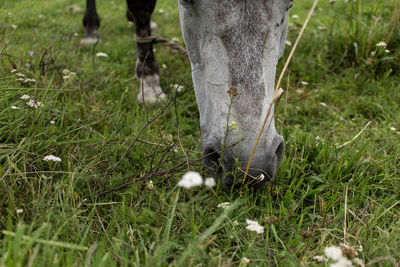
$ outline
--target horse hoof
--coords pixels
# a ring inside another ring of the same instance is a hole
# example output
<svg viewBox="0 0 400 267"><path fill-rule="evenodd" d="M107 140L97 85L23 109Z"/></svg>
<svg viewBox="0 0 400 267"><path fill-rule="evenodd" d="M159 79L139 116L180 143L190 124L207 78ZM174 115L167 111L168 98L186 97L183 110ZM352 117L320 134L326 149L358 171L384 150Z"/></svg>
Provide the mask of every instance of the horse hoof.
<svg viewBox="0 0 400 267"><path fill-rule="evenodd" d="M141 85L139 93L137 97L137 100L139 104L146 104L153 105L161 102L165 100L166 96L160 86L158 73L153 75L149 75L145 76L141 80Z"/></svg>
<svg viewBox="0 0 400 267"><path fill-rule="evenodd" d="M85 36L81 39L80 44L83 45L91 45L95 44L99 41L99 37L95 36Z"/></svg>

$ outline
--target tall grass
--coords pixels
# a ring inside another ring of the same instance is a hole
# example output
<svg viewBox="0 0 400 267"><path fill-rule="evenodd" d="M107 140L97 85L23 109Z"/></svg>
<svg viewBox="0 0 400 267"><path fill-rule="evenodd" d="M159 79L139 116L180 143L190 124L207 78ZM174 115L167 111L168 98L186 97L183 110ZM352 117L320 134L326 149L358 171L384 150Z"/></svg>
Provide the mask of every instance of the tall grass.
<svg viewBox="0 0 400 267"><path fill-rule="evenodd" d="M285 158L273 183L264 191L252 192L247 189L229 193L218 186L214 189L200 188L189 191L177 190L176 183L189 166L206 176L200 161L198 114L193 92L177 93L176 105L169 105L158 119L148 124L163 108L143 109L135 103L140 84L133 77L135 53L132 28L124 20L125 5L104 1L97 2L102 17L101 42L95 47L79 47L79 40L83 33L81 22L82 12L68 13L66 7L75 3L71 0L41 1L0 1L0 266L82 266L199 265L210 266L253 265L258 266L321 265L313 260L313 256L323 254L325 247L343 242L356 249L359 257L367 264L381 266L398 265L400 260L400 198L400 146L399 5L398 1L352 1L320 2L291 63L286 100L276 111L276 120L283 122L282 134L286 141ZM161 84L169 96L176 95L170 84L181 83L187 91L191 89L190 66L186 59L170 52L167 48L157 47L157 57L161 67ZM170 38L180 37L176 1L160 1L152 19L160 26L154 32ZM290 19L289 40L293 42L313 1L296 1L291 13L300 17ZM258 235L245 229L247 219L257 220L266 230ZM36 109L26 105L27 101L19 98L25 93L44 104ZM128 154L114 170L110 172L136 136L147 125ZM19 83L13 69L29 78L36 79L36 83ZM51 154L60 157L62 162L44 162L43 157ZM345 146L339 147L353 138L370 121L369 125L357 139ZM63 79L65 68L77 74L72 79ZM122 185L127 186L95 198L97 194ZM231 203L228 209L217 207L222 201ZM108 53L108 58L95 57L96 52ZM387 47L375 46L382 41L386 43Z"/></svg>

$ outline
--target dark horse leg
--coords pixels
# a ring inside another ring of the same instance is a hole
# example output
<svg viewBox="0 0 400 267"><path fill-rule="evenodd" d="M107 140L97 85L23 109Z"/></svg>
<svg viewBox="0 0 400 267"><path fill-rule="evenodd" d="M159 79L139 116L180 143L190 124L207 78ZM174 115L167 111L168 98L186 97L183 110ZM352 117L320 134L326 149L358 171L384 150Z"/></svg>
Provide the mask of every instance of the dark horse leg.
<svg viewBox="0 0 400 267"><path fill-rule="evenodd" d="M165 99L165 95L160 87L159 78L159 68L154 56L152 42L137 42L137 51L136 74L140 82L140 91L137 98L138 102L152 104L160 100ZM136 36L141 37L147 37L151 36L151 16L156 4L156 0L126 0L128 7L128 11L127 13L128 19L133 20L136 29L135 30Z"/></svg>
<svg viewBox="0 0 400 267"><path fill-rule="evenodd" d="M99 38L98 31L100 24L100 20L96 10L96 4L95 0L87 0L86 5L86 9L83 21L83 24L85 28L85 33L82 39L81 40L81 44L93 44L98 42Z"/></svg>

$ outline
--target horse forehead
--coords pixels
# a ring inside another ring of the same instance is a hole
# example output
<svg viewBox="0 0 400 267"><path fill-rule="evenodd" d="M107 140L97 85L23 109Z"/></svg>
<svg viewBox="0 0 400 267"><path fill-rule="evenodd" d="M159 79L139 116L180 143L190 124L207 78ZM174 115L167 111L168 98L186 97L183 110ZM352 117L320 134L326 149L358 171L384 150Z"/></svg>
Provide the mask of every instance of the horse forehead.
<svg viewBox="0 0 400 267"><path fill-rule="evenodd" d="M262 0L218 0L217 17L222 20L220 35L221 40L226 50L229 60L229 69L231 74L230 81L231 85L238 87L238 95L234 104L234 108L241 113L256 117L260 115L262 111L266 87L263 80L262 60L264 56L263 52L266 44L266 40L270 35L271 26L266 24L272 19L272 1Z"/></svg>

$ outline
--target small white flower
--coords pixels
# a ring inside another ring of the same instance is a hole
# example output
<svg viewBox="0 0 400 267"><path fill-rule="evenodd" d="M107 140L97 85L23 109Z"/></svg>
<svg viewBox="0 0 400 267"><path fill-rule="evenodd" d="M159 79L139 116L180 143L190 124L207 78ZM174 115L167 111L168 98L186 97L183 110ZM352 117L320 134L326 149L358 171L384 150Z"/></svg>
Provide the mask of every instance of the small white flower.
<svg viewBox="0 0 400 267"><path fill-rule="evenodd" d="M157 28L158 26L156 22L152 21L151 22L151 29Z"/></svg>
<svg viewBox="0 0 400 267"><path fill-rule="evenodd" d="M96 52L96 57L105 57L105 58L109 56L105 53L103 52L98 52L97 54Z"/></svg>
<svg viewBox="0 0 400 267"><path fill-rule="evenodd" d="M184 87L182 85L176 84L171 84L171 87L177 91L177 92L181 92L182 91Z"/></svg>
<svg viewBox="0 0 400 267"><path fill-rule="evenodd" d="M385 47L388 45L383 41L381 41L377 43L376 46L379 47Z"/></svg>
<svg viewBox="0 0 400 267"><path fill-rule="evenodd" d="M383 51L386 53L390 53L390 50L386 49Z"/></svg>
<svg viewBox="0 0 400 267"><path fill-rule="evenodd" d="M19 214L23 213L24 210L22 209L18 209L17 208L16 213Z"/></svg>
<svg viewBox="0 0 400 267"><path fill-rule="evenodd" d="M255 233L260 234L264 233L264 227L260 225L259 224L257 221L255 221L247 219L246 222L248 225L246 227L247 230L257 232Z"/></svg>
<svg viewBox="0 0 400 267"><path fill-rule="evenodd" d="M293 15L292 16L293 19L298 19L300 17L296 14L295 14Z"/></svg>
<svg viewBox="0 0 400 267"><path fill-rule="evenodd" d="M181 187L185 187L183 188L189 189L193 187L199 186L203 184L203 179L199 173L191 171L190 171L183 175L182 179L178 182L178 186Z"/></svg>
<svg viewBox="0 0 400 267"><path fill-rule="evenodd" d="M38 18L40 18L40 19L44 17L41 13L40 15L39 13Z"/></svg>
<svg viewBox="0 0 400 267"><path fill-rule="evenodd" d="M214 178L210 177L208 178L206 178L204 184L206 187L214 187L216 184L216 182Z"/></svg>
<svg viewBox="0 0 400 267"><path fill-rule="evenodd" d="M16 110L20 108L16 106L11 106L11 109Z"/></svg>
<svg viewBox="0 0 400 267"><path fill-rule="evenodd" d="M396 131L396 128L395 127L391 127L389 128L393 131Z"/></svg>
<svg viewBox="0 0 400 267"><path fill-rule="evenodd" d="M172 37L171 41L174 42L179 42L179 38L175 37Z"/></svg>
<svg viewBox="0 0 400 267"><path fill-rule="evenodd" d="M17 72L19 73L14 74L18 77L22 77L21 78L25 77L25 75L21 73Z"/></svg>
<svg viewBox="0 0 400 267"><path fill-rule="evenodd" d="M241 264L247 264L251 261L246 257L242 257L244 258L241 258L240 263Z"/></svg>
<svg viewBox="0 0 400 267"><path fill-rule="evenodd" d="M330 259L334 261L339 261L343 256L341 248L336 246L331 246L324 249L324 251L325 255Z"/></svg>
<svg viewBox="0 0 400 267"><path fill-rule="evenodd" d="M28 52L31 57L34 55L34 51L30 51Z"/></svg>
<svg viewBox="0 0 400 267"><path fill-rule="evenodd" d="M56 121L52 120L51 119L50 124L54 125L56 123L54 122Z"/></svg>
<svg viewBox="0 0 400 267"><path fill-rule="evenodd" d="M229 128L232 130L237 130L238 124L237 122L233 121L229 124Z"/></svg>
<svg viewBox="0 0 400 267"><path fill-rule="evenodd" d="M167 65L164 63L163 62L162 67L163 69L167 69Z"/></svg>
<svg viewBox="0 0 400 267"><path fill-rule="evenodd" d="M17 69L13 69L12 71L11 69L11 73L13 73L17 72Z"/></svg>
<svg viewBox="0 0 400 267"><path fill-rule="evenodd" d="M35 79L27 78L23 81L26 83L36 83L36 80Z"/></svg>
<svg viewBox="0 0 400 267"><path fill-rule="evenodd" d="M19 98L25 100L30 99L30 96L26 94L23 95Z"/></svg>
<svg viewBox="0 0 400 267"><path fill-rule="evenodd" d="M44 105L39 101L35 101L34 99L30 99L27 103L26 101L26 105L27 105L33 108L38 109L36 108L40 107Z"/></svg>
<svg viewBox="0 0 400 267"><path fill-rule="evenodd" d="M149 180L146 185L148 189L149 188L150 189L154 188L154 184L152 180Z"/></svg>
<svg viewBox="0 0 400 267"><path fill-rule="evenodd" d="M291 42L288 40L286 40L285 43L287 46L292 46L292 42Z"/></svg>
<svg viewBox="0 0 400 267"><path fill-rule="evenodd" d="M164 9L159 9L158 12L160 13L164 13L165 12Z"/></svg>
<svg viewBox="0 0 400 267"><path fill-rule="evenodd" d="M306 86L310 84L309 83L305 81L301 81L301 84Z"/></svg>
<svg viewBox="0 0 400 267"><path fill-rule="evenodd" d="M67 75L71 72L67 69L65 69L61 72L65 75Z"/></svg>
<svg viewBox="0 0 400 267"><path fill-rule="evenodd" d="M323 102L320 103L320 104L325 107L327 107L327 104Z"/></svg>
<svg viewBox="0 0 400 267"><path fill-rule="evenodd" d="M337 261L330 264L330 267L352 267L353 265L351 261L344 257L341 258Z"/></svg>
<svg viewBox="0 0 400 267"><path fill-rule="evenodd" d="M13 24L10 26L14 29L18 28L16 27L18 26Z"/></svg>
<svg viewBox="0 0 400 267"><path fill-rule="evenodd" d="M221 208L225 209L229 207L230 205L230 203L228 202L224 202L219 204L218 203L217 208Z"/></svg>
<svg viewBox="0 0 400 267"><path fill-rule="evenodd" d="M313 261L320 262L320 263L325 261L325 260L324 256L315 255L317 256L313 256Z"/></svg>
<svg viewBox="0 0 400 267"><path fill-rule="evenodd" d="M57 157L53 155L47 155L49 156L45 156L43 159L44 161L48 161L61 162L61 158Z"/></svg>

